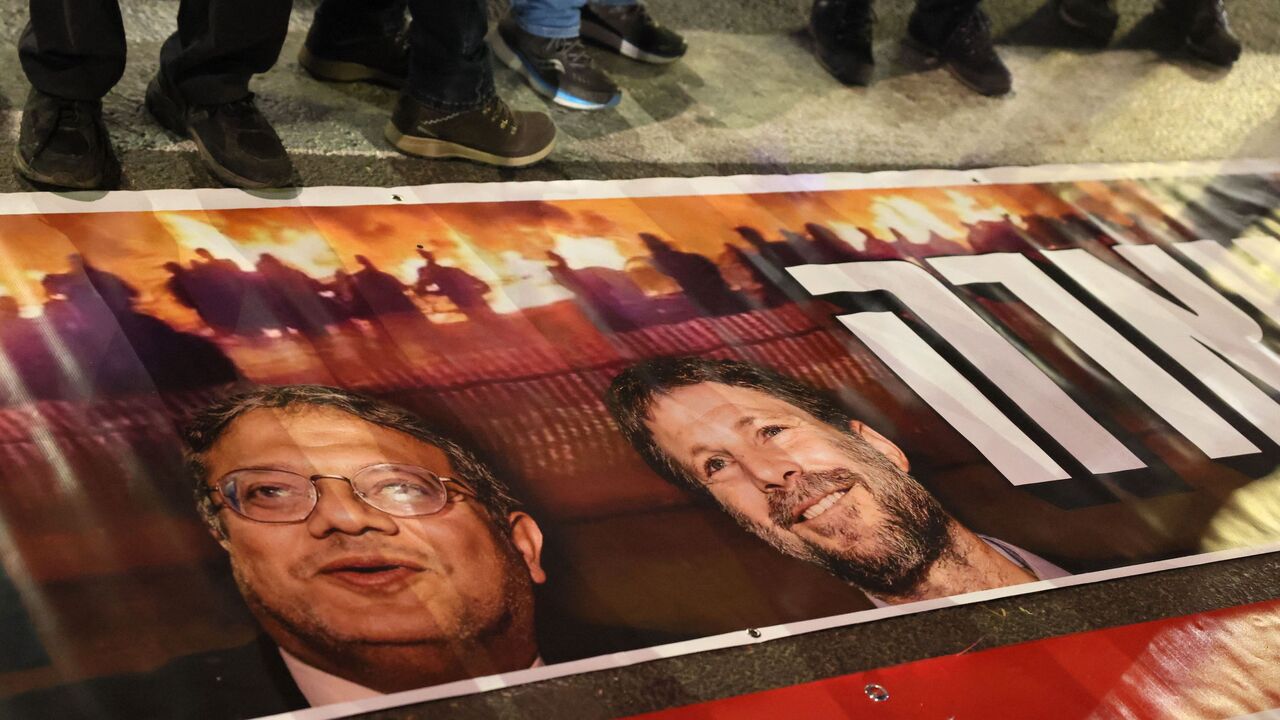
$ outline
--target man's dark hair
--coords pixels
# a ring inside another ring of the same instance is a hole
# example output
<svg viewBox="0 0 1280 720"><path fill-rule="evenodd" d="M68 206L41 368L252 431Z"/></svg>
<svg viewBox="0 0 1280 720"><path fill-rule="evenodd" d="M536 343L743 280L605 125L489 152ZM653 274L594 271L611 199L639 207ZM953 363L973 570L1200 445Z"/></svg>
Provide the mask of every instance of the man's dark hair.
<svg viewBox="0 0 1280 720"><path fill-rule="evenodd" d="M193 414L184 427L185 457L188 470L195 483L195 495L198 509L205 522L218 531L223 531L208 481L205 457L236 419L248 412L259 409L330 409L342 412L364 421L406 434L424 443L437 447L446 455L460 480L464 480L476 492L476 498L486 509L498 527L506 530L508 514L520 505L507 488L474 453L443 433L431 427L415 414L396 406L368 396L338 388L316 385L287 385L261 388L227 397Z"/></svg>
<svg viewBox="0 0 1280 720"><path fill-rule="evenodd" d="M745 362L694 357L666 357L644 361L628 368L614 378L605 396L605 403L626 438L652 468L667 480L706 493L705 487L684 465L667 454L657 444L647 422L658 399L678 388L708 383L752 389L772 396L795 406L841 431L848 432L852 416L828 394L771 369Z"/></svg>

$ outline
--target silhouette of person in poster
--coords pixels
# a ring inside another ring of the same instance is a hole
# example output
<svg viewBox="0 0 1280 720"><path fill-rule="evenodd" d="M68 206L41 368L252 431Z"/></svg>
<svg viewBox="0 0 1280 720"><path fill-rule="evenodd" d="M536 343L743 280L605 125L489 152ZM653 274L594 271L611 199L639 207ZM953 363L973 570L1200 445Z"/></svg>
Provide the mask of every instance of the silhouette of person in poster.
<svg viewBox="0 0 1280 720"><path fill-rule="evenodd" d="M171 275L165 286L180 303L196 311L204 323L218 335L260 336L266 328L283 329L284 323L274 316L254 275L243 271L232 261L214 257L207 249L201 248L194 251L200 260L193 260L186 269L174 261L163 266Z"/></svg>
<svg viewBox="0 0 1280 720"><path fill-rule="evenodd" d="M409 287L393 275L380 269L365 255L358 255L354 257L361 269L348 276L347 280L350 296L348 300L351 315L357 318L371 320L386 316L421 316L421 312L406 292Z"/></svg>
<svg viewBox="0 0 1280 720"><path fill-rule="evenodd" d="M459 311L474 321L489 321L496 318L496 314L486 301L485 296L491 289L488 284L460 268L443 265L438 262L433 252L419 247L418 253L427 263L418 270L415 292L420 295L434 294L443 296L450 300Z"/></svg>
<svg viewBox="0 0 1280 720"><path fill-rule="evenodd" d="M842 239L831 229L821 224L809 222L805 226L805 230L812 239L810 245L816 262L826 264L855 261L859 258L851 246Z"/></svg>
<svg viewBox="0 0 1280 720"><path fill-rule="evenodd" d="M687 298L699 308L712 315L717 316L745 312L750 308L742 297L728 286L715 263L701 255L677 250L664 240L650 233L641 233L639 237L651 254L654 265L659 271L673 279L681 288Z"/></svg>
<svg viewBox="0 0 1280 720"><path fill-rule="evenodd" d="M626 273L612 269L595 267L572 269L565 258L553 251L547 251L547 257L553 262L547 267L554 280L575 295L579 304L587 313L609 329L620 332L633 330L643 325L643 316L649 299Z"/></svg>
<svg viewBox="0 0 1280 720"><path fill-rule="evenodd" d="M16 298L0 295L0 351L14 369L21 383L20 388L7 388L2 399L5 404L22 401L21 394L34 398L61 397L58 366L37 323L30 319L21 317L21 308Z"/></svg>
<svg viewBox="0 0 1280 720"><path fill-rule="evenodd" d="M49 297L45 312L56 332L79 365L78 371L96 392L111 393L195 388L234 381L238 376L235 366L217 345L202 337L176 330L158 318L140 312L134 307L141 294L121 277L92 265L77 253L68 257L68 272L46 275L41 284Z"/></svg>
<svg viewBox="0 0 1280 720"><path fill-rule="evenodd" d="M806 264L804 257L790 243L779 241L768 241L758 229L748 226L739 226L734 229L753 249L762 259L778 268L783 268Z"/></svg>
<svg viewBox="0 0 1280 720"><path fill-rule="evenodd" d="M318 337L326 334L326 326L335 322L335 307L319 294L325 289L321 283L300 270L291 267L270 253L263 253L255 266L263 295L268 305L285 326L294 329L308 337Z"/></svg>

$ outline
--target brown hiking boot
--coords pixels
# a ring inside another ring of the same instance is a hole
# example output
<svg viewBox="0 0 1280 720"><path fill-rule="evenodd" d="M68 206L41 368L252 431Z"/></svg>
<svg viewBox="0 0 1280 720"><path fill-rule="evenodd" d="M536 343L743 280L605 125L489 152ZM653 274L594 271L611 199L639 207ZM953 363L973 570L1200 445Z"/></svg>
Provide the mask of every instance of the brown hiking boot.
<svg viewBox="0 0 1280 720"><path fill-rule="evenodd" d="M402 153L429 158L462 158L485 164L506 167L518 167L530 165L543 159L550 153L555 143L556 129L550 117L544 113L513 111L496 95L479 107L462 110L440 110L426 105L402 93L385 131L388 141Z"/></svg>

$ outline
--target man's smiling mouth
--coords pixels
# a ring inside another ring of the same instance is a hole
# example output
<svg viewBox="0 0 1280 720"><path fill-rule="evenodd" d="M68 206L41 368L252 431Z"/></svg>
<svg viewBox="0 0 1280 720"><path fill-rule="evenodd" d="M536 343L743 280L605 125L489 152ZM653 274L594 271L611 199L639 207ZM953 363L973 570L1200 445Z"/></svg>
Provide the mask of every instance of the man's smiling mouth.
<svg viewBox="0 0 1280 720"><path fill-rule="evenodd" d="M415 563L403 563L383 558L359 558L336 561L328 564L321 569L320 574L349 584L367 588L374 588L385 585L402 583L424 569Z"/></svg>
<svg viewBox="0 0 1280 720"><path fill-rule="evenodd" d="M849 492L851 488L843 488L829 493L810 504L801 511L796 519L796 522L806 522L815 519L823 514L838 503L837 502Z"/></svg>

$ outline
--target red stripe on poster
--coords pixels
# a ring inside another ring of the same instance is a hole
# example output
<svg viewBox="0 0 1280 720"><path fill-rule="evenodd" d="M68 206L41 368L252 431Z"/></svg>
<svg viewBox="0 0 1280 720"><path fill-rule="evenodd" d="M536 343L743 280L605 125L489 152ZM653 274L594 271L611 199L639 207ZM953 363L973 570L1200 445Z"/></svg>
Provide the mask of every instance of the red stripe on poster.
<svg viewBox="0 0 1280 720"><path fill-rule="evenodd" d="M1280 708L1280 600L1070 635L975 652L966 652L637 716L629 720L776 720L783 718L830 720L849 718L884 720L925 718L964 719L1014 718L1116 720L1123 718L1229 718Z"/></svg>

